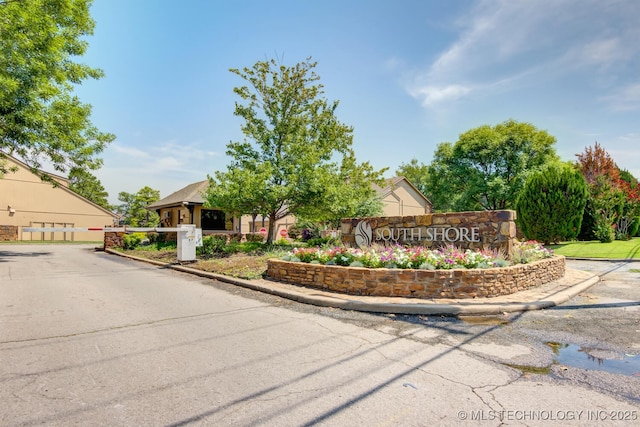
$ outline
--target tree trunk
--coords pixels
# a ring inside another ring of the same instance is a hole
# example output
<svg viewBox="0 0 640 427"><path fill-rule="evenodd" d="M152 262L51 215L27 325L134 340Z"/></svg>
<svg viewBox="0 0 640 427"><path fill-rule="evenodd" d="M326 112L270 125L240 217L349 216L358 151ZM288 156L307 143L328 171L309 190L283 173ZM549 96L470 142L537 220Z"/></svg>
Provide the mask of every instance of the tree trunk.
<svg viewBox="0 0 640 427"><path fill-rule="evenodd" d="M269 215L269 221L267 237L267 245L269 245L273 243L274 239L274 235L276 219L276 213L274 212L270 214Z"/></svg>

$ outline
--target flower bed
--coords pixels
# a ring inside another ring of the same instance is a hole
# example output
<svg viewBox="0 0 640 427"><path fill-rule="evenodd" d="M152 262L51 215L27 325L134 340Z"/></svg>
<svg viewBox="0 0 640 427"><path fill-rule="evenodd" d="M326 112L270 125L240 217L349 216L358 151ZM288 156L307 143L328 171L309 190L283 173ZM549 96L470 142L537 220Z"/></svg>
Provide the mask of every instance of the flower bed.
<svg viewBox="0 0 640 427"><path fill-rule="evenodd" d="M538 260L553 257L553 252L545 248L539 243L535 241L528 241L514 245L511 262L507 261L503 255L495 251L482 251L464 250L451 246L432 250L421 246L407 247L397 245L389 247L379 246L374 246L363 249L344 247L324 248L295 248L282 259L287 261L356 267L380 268L419 269L427 270L505 267L511 264L524 264Z"/></svg>
<svg viewBox="0 0 640 427"><path fill-rule="evenodd" d="M518 264L511 265L498 254L459 250L450 247L432 251L421 248L374 248L364 251L351 248L336 248L325 250L314 248L296 249L283 259L268 259L267 275L270 279L328 290L358 295L415 297L420 298L465 298L490 297L509 294L534 287L563 277L565 272L565 257L556 257L536 242L526 242L514 251Z"/></svg>

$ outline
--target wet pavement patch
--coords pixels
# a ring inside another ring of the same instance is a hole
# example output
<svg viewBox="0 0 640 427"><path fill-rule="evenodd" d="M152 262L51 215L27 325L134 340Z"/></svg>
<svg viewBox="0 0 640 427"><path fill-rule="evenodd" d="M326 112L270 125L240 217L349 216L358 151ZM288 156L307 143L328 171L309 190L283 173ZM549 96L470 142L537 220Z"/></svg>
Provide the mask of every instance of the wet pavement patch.
<svg viewBox="0 0 640 427"><path fill-rule="evenodd" d="M550 374L551 370L551 366L545 366L541 367L525 365L520 365L504 363L504 365L518 370L526 374L531 374L546 375Z"/></svg>
<svg viewBox="0 0 640 427"><path fill-rule="evenodd" d="M474 325L505 325L510 323L509 320L503 317L487 316L478 316L462 315L458 315L458 319L466 323Z"/></svg>
<svg viewBox="0 0 640 427"><path fill-rule="evenodd" d="M640 355L628 354L623 354L608 350L587 347L583 347L573 344L566 344L554 342L546 342L553 349L555 356L555 363L566 366L574 367L587 370L597 370L617 374L631 376L640 376Z"/></svg>

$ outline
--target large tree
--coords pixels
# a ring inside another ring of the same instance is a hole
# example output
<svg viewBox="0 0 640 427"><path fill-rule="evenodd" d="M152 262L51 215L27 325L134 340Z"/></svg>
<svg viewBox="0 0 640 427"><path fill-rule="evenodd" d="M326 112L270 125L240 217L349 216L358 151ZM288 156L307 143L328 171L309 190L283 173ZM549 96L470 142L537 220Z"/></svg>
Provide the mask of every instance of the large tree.
<svg viewBox="0 0 640 427"><path fill-rule="evenodd" d="M108 193L104 188L99 179L89 172L76 166L69 171L70 188L77 193L108 210L112 209L108 202Z"/></svg>
<svg viewBox="0 0 640 427"><path fill-rule="evenodd" d="M145 186L136 193L119 192L118 199L122 204L117 207L118 213L124 216L124 224L136 227L154 227L158 225L159 221L159 215L155 212L144 209L153 202L160 200L160 192L149 187Z"/></svg>
<svg viewBox="0 0 640 427"><path fill-rule="evenodd" d="M83 103L73 93L74 86L89 78L99 79L103 74L101 70L76 62L77 58L84 54L88 46L86 38L93 33L94 23L89 12L91 0L15 0L0 2L0 173L7 172L2 163L3 152L18 156L37 173L43 161L50 164L57 171L66 172L72 168L95 169L101 165L101 160L96 157L115 136L101 132L90 121L91 106ZM40 172L41 177L46 180L49 176Z"/></svg>
<svg viewBox="0 0 640 427"><path fill-rule="evenodd" d="M280 65L274 60L260 61L250 68L229 70L246 81L247 85L233 88L242 101L236 102L234 114L245 121L241 128L245 136L243 142L229 142L226 153L233 159L225 172L217 172L210 180L210 187L207 193L208 206L214 206L236 214L262 214L269 218L268 244L272 242L276 220L290 214L308 217L323 211L339 212L341 207L334 204L346 204L348 196L367 198L372 194L371 181L380 179L381 171L374 171L368 163L356 164L351 146L353 129L339 121L336 116L338 101L330 102L323 97L323 86L318 83L319 77L314 70L317 63L308 59L291 67Z"/></svg>
<svg viewBox="0 0 640 427"><path fill-rule="evenodd" d="M613 238L620 239L627 239L631 234L635 234L636 225L639 220L640 210L640 189L636 179L627 171L620 171L614 160L610 155L597 141L593 147L586 147L584 152L576 155L578 160L576 165L588 183L589 197L585 211L581 233L581 238L586 239L595 238L603 242L610 242Z"/></svg>
<svg viewBox="0 0 640 427"><path fill-rule="evenodd" d="M439 144L429 168L428 186L433 205L439 211L484 209L488 210L507 209L514 209L516 200L529 174L558 159L554 146L556 139L545 131L538 129L530 124L509 120L495 126L487 125L472 129L460 135L459 139L455 144L449 143Z"/></svg>

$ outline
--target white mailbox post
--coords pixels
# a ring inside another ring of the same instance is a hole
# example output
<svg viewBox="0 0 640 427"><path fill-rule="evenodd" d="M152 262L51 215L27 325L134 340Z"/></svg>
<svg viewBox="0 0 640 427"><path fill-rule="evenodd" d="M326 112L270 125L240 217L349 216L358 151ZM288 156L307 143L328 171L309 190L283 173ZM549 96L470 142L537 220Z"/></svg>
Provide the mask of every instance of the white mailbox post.
<svg viewBox="0 0 640 427"><path fill-rule="evenodd" d="M192 224L178 224L177 241L177 257L178 261L196 261L196 248L198 240L196 230L196 226Z"/></svg>

